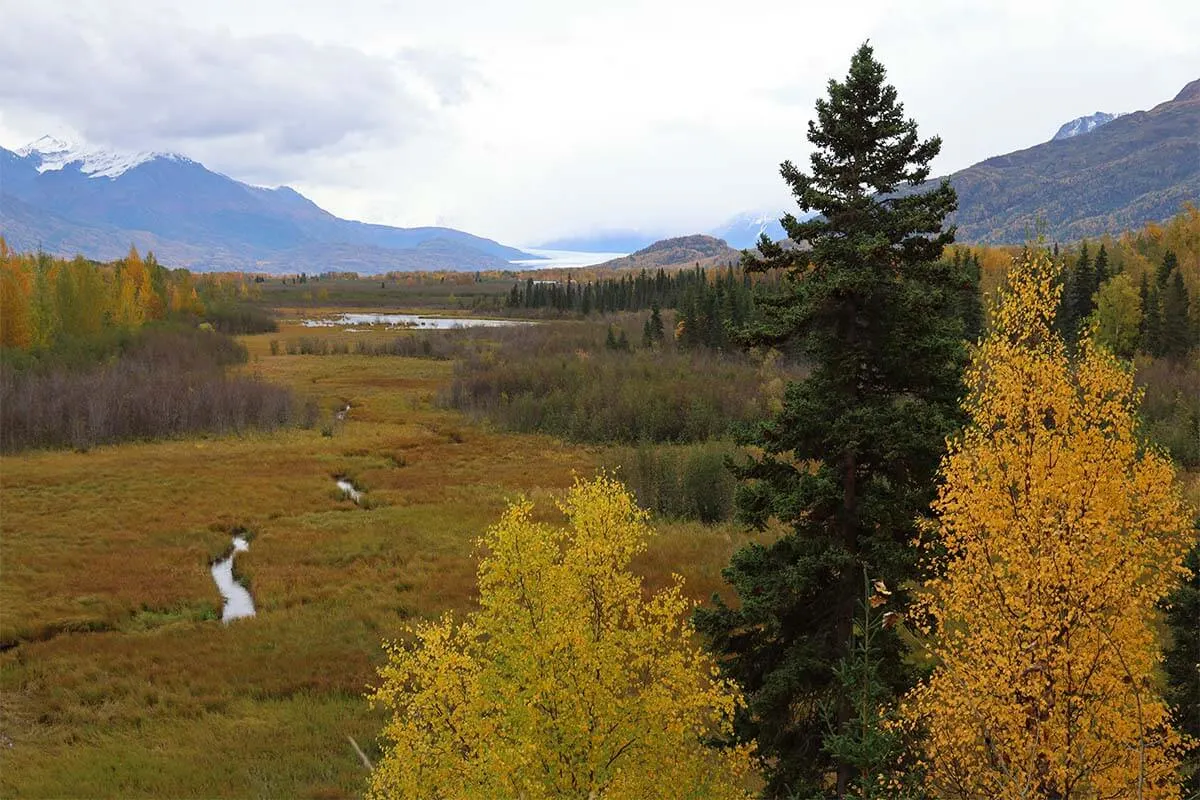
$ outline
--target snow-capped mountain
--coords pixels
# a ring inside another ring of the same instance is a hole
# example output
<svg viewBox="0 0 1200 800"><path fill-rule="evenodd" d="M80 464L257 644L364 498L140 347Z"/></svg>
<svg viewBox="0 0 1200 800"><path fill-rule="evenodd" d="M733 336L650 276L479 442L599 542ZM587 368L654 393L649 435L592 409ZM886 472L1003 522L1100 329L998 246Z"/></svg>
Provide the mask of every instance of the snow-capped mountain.
<svg viewBox="0 0 1200 800"><path fill-rule="evenodd" d="M787 236L778 220L784 215L784 211L759 211L739 213L708 233L712 236L724 240L734 249L747 249L755 246L764 232L773 240L778 241Z"/></svg>
<svg viewBox="0 0 1200 800"><path fill-rule="evenodd" d="M69 165L78 164L81 173L94 178L116 178L134 167L157 158L188 161L185 157L172 153L146 151L126 153L94 148L83 144L45 135L16 151L17 155L35 160L38 173L61 170Z"/></svg>
<svg viewBox="0 0 1200 800"><path fill-rule="evenodd" d="M119 153L47 136L15 151L0 147L0 232L15 250L44 249L52 254L109 260L126 254L132 243L142 251L153 250L162 264L198 269L239 269L286 272L340 270L369 273L393 270L506 269L510 261L536 257L488 239L443 227L401 228L345 220L332 215L289 187L263 188L242 183L179 154L150 152Z"/></svg>
<svg viewBox="0 0 1200 800"><path fill-rule="evenodd" d="M1097 112L1091 115L1079 117L1062 125L1054 136L1051 141L1062 140L1089 133L1102 126L1126 114L1122 113L1113 114L1102 112Z"/></svg>

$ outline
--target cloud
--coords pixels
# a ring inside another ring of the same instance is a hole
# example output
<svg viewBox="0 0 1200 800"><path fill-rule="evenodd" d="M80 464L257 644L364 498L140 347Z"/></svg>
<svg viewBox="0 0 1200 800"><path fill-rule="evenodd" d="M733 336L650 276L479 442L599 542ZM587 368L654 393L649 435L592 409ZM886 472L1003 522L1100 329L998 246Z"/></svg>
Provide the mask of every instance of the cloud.
<svg viewBox="0 0 1200 800"><path fill-rule="evenodd" d="M338 215L408 227L439 222L513 243L528 243L605 227L697 232L741 211L793 206L777 171L781 160L807 165L806 125L829 77L841 78L857 45L869 38L923 136L939 134L945 145L933 168L941 174L1048 139L1062 122L1085 113L1149 108L1195 78L1200 7L1185 0L1143 0L1131 27L1128 6L1113 0L913 0L851 0L838 4L769 0L618 0L588 4L546 0L428 2L422 0L208 0L41 0L6 4L0 28L0 138L16 147L43 133L72 134L115 149L175 149L237 179L263 184L289 183Z"/></svg>
<svg viewBox="0 0 1200 800"><path fill-rule="evenodd" d="M400 142L435 125L438 105L463 102L468 96L475 72L465 59L427 49L407 49L392 57L369 54L344 44L315 42L293 34L239 36L222 27L188 27L168 15L146 13L88 14L86 5L71 14L47 4L34 3L8 9L0 29L0 101L10 113L52 114L90 142L130 149L184 149L189 145L202 151L242 150L245 166L316 153L349 143Z"/></svg>

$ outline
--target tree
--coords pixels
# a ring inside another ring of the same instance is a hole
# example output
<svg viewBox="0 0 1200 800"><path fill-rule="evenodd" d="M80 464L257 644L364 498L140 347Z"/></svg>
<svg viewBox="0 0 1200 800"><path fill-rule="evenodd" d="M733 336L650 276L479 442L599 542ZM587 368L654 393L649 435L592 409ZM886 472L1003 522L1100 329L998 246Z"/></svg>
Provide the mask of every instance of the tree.
<svg viewBox="0 0 1200 800"><path fill-rule="evenodd" d="M1192 327L1189 313L1190 299L1181 274L1176 268L1161 293L1162 314L1161 333L1161 350L1163 355L1177 359L1185 357L1192 348Z"/></svg>
<svg viewBox="0 0 1200 800"><path fill-rule="evenodd" d="M1167 706L1155 695L1157 605L1185 571L1181 562L1192 528L1167 457L1141 444L1136 425L1137 395L1131 370L1084 335L1073 359L1053 325L1059 299L1054 266L1043 253L1014 264L988 336L968 369L966 409L972 420L946 457L929 548L942 568L926 586L934 673L911 697L910 714L926 731L924 759L929 794L938 798L1073 799L1178 797L1177 757L1181 738L1171 728Z"/></svg>
<svg viewBox="0 0 1200 800"><path fill-rule="evenodd" d="M0 347L28 348L33 340L33 322L31 315L32 280L30 272L21 262L20 258L8 250L3 238L0 238Z"/></svg>
<svg viewBox="0 0 1200 800"><path fill-rule="evenodd" d="M649 330L652 340L656 343L661 344L665 339L664 325L661 318L660 307L658 303L654 302L651 306L651 315L648 320Z"/></svg>
<svg viewBox="0 0 1200 800"><path fill-rule="evenodd" d="M744 519L763 527L772 516L790 527L775 543L749 545L736 553L724 574L741 600L736 609L714 597L714 607L698 611L697 623L726 672L747 691L748 709L739 719L739 735L756 738L771 798L829 789L843 797L849 788L852 766L822 746L829 734L820 709L834 702L837 731L853 724L855 709L842 695L835 670L850 651L862 570L896 587L915 576L914 520L933 498L933 479L947 436L959 425L958 399L966 350L960 313L963 269L940 257L954 235L942 225L957 201L947 181L928 191L910 190L928 179L930 161L940 150L940 138L920 139L868 43L854 54L846 80L828 82L829 98L816 101L817 120L809 124L812 175L785 161L780 168L801 209L821 214L802 223L789 213L780 221L793 242L808 242L812 249L786 249L764 236L743 262L748 271L785 270L787 277L777 295L759 301L761 316L745 337L751 343L799 350L813 367L807 380L787 386L782 411L743 439L763 454L740 467L739 511ZM890 693L910 683L893 631L879 638L880 674ZM837 785L825 787L825 775L836 770Z"/></svg>
<svg viewBox="0 0 1200 800"><path fill-rule="evenodd" d="M389 747L372 776L370 794L375 797L712 798L745 796L741 783L750 763L746 748L718 750L707 744L711 738L728 734L738 694L733 684L716 678L710 661L694 644L680 583L646 597L640 579L627 570L632 559L644 550L650 532L646 516L620 484L603 476L591 482L577 482L559 507L569 521L565 530L534 522L531 502L515 501L479 542L486 552L479 565L480 609L457 626L449 617L414 628L412 644L392 644L374 700L394 713L383 734Z"/></svg>
<svg viewBox="0 0 1200 800"><path fill-rule="evenodd" d="M1069 285L1071 289L1071 296L1063 299L1071 304L1071 316L1072 326L1067 332L1068 341L1074 341L1079 332L1079 328L1090 315L1094 307L1093 297L1097 287L1096 278L1090 259L1086 241L1081 244L1080 254L1075 266Z"/></svg>
<svg viewBox="0 0 1200 800"><path fill-rule="evenodd" d="M1097 307L1092 324L1092 335L1097 343L1106 347L1115 354L1123 358L1132 358L1137 349L1140 325L1142 320L1141 303L1138 292L1127 273L1121 273L1107 281L1097 294Z"/></svg>
<svg viewBox="0 0 1200 800"><path fill-rule="evenodd" d="M1160 308L1160 299L1158 290L1149 286L1146 275L1143 274L1139 292L1142 310L1142 322L1140 327L1139 346L1140 350L1154 356L1162 356L1162 318Z"/></svg>
<svg viewBox="0 0 1200 800"><path fill-rule="evenodd" d="M1113 276L1106 247L1105 244L1101 243L1094 264L1095 286L1097 290Z"/></svg>
<svg viewBox="0 0 1200 800"><path fill-rule="evenodd" d="M1178 729L1194 741L1200 741L1200 626L1197 622L1200 618L1200 529L1196 529L1197 540L1184 561L1191 573L1173 592L1166 605L1166 619L1170 632L1170 641L1165 653L1164 668L1167 678L1166 697L1173 710L1173 720ZM1184 767L1184 788L1186 797L1193 798L1200 796L1200 749L1194 746Z"/></svg>

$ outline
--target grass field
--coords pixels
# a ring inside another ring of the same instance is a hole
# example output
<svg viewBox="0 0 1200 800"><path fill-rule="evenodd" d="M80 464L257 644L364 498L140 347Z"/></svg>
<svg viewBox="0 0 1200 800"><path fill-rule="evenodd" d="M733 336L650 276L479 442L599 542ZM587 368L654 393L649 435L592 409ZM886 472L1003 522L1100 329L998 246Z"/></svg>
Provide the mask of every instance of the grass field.
<svg viewBox="0 0 1200 800"><path fill-rule="evenodd" d="M0 459L3 494L0 575L0 797L346 797L361 794L365 772L347 739L350 735L373 757L382 718L362 698L382 657L380 641L400 635L406 619L471 607L474 591L473 541L519 492L532 496L553 519L552 500L578 474L590 475L606 458L606 449L569 446L547 437L491 432L434 403L452 374L452 363L394 357L270 355L269 342L309 332L286 323L279 333L244 338L252 357L244 368L319 401L324 418L313 430L103 446L87 452L34 452ZM665 525L638 566L656 587L681 572L697 600L721 588L720 570L747 535L733 526ZM236 570L253 593L259 615L224 626L208 563L229 547L232 530L246 528L251 550L237 555ZM367 491L365 508L356 506L337 491L333 478L342 474ZM349 403L352 410L343 422L331 414ZM376 336L322 331L330 337Z"/></svg>

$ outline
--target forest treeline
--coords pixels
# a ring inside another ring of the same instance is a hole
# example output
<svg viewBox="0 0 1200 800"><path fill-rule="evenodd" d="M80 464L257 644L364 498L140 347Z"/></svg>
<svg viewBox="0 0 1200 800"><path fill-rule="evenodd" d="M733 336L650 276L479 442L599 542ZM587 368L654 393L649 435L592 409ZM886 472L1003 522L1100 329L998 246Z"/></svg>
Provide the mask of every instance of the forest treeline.
<svg viewBox="0 0 1200 800"><path fill-rule="evenodd" d="M208 321L217 329L232 333L274 330L274 323L270 316L250 305L259 291L251 278L237 272L194 275L186 269L169 269L158 263L152 252L143 257L133 247L125 258L106 264L81 258L61 259L45 253L23 254L11 251L0 236L0 347L32 354L89 347L118 331L134 331L146 325L169 320Z"/></svg>
<svg viewBox="0 0 1200 800"><path fill-rule="evenodd" d="M127 257L105 265L78 257L69 261L44 254L15 254L0 237L0 450L10 451L34 447L73 447L81 449L104 443L196 433L270 429L298 421L311 424L316 410L301 404L288 389L249 377L226 374L229 367L246 362L246 350L228 334L275 329L273 317L248 303L254 299L255 285L240 274L195 276L183 269L168 270L149 253L144 258L132 247Z"/></svg>

